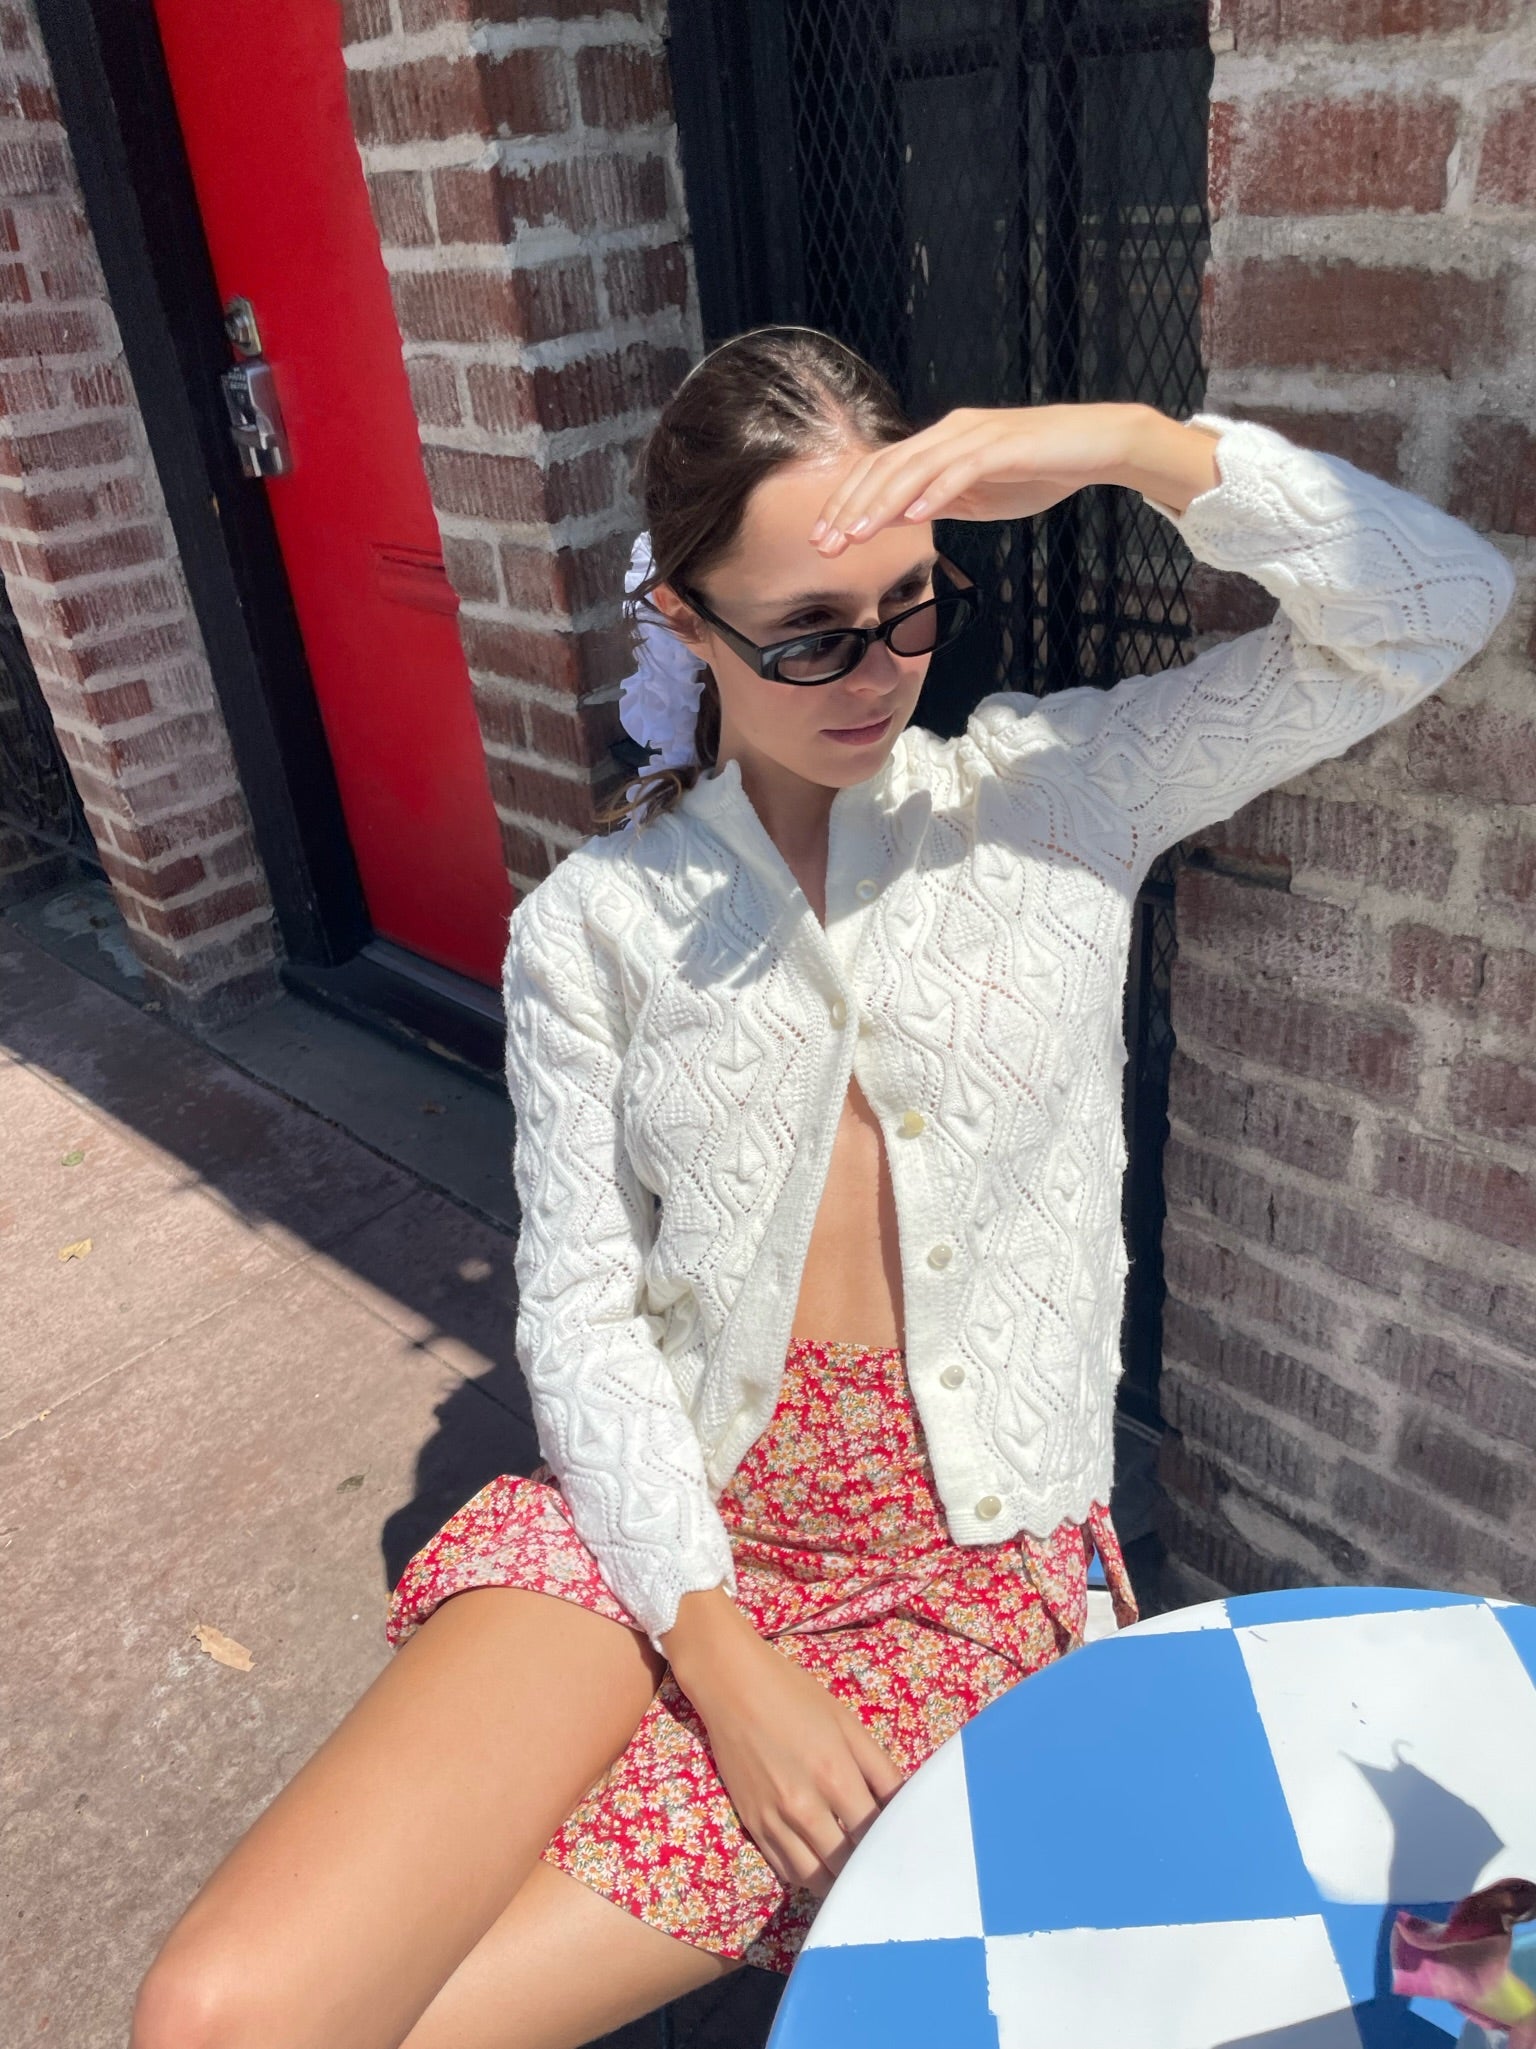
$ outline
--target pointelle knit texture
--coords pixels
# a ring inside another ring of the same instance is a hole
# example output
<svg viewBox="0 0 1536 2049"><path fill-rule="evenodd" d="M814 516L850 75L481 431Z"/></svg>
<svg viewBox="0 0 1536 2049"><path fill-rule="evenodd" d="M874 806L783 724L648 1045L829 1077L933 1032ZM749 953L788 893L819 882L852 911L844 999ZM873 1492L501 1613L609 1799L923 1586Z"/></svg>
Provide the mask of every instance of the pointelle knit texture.
<svg viewBox="0 0 1536 2049"><path fill-rule="evenodd" d="M1497 549L1428 503L1256 425L1198 416L1217 439L1219 482L1172 521L1199 561L1256 578L1281 606L1275 622L1161 674L1044 698L1006 691L984 698L957 740L908 727L879 772L832 801L824 928L747 800L735 762L700 780L676 809L639 830L588 840L514 909L506 958L507 1075L516 1115L518 1347L542 1447L606 1582L657 1642L687 1591L735 1583L716 1498L773 1413L813 1222L849 1077L856 1076L884 1132L898 1213L907 1370L952 1536L965 1545L1049 1533L1109 1497L1124 1285L1121 1007L1135 896L1162 851L1408 711L1481 648L1509 603L1514 579Z"/></svg>

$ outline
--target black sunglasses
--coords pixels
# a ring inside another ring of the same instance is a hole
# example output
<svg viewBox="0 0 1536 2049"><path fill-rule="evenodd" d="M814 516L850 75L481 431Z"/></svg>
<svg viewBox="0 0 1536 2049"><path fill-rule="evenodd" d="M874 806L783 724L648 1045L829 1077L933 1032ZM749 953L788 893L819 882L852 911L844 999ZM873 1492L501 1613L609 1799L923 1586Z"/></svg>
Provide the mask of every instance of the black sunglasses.
<svg viewBox="0 0 1536 2049"><path fill-rule="evenodd" d="M752 641L724 621L692 589L677 585L678 594L755 672L766 679L801 685L817 685L837 680L857 668L875 642L882 642L898 657L929 654L957 639L978 618L983 600L973 581L942 556L936 566L952 588L901 612L874 628L845 628L804 635L763 646Z"/></svg>

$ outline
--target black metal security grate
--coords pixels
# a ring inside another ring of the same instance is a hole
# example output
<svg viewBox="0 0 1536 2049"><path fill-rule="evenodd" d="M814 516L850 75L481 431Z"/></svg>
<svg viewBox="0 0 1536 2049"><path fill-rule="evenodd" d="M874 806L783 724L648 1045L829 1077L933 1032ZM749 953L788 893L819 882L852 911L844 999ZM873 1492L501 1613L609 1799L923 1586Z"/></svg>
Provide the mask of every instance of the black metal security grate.
<svg viewBox="0 0 1536 2049"><path fill-rule="evenodd" d="M95 844L71 776L59 746L48 710L39 690L32 664L4 587L0 581L0 828L9 827L40 852L65 853L97 865Z"/></svg>
<svg viewBox="0 0 1536 2049"><path fill-rule="evenodd" d="M749 0L672 0L672 60L706 334L711 341L763 320L804 320L840 336L885 370L921 420L958 406L1138 399L1178 416L1196 409L1202 392L1197 313L1207 238L1205 135L1211 66L1205 0ZM1189 558L1171 528L1130 493L1086 490L1035 522L944 528L941 540L992 598L981 661L974 638L934 663L916 716L935 731L958 734L979 697L999 687L1045 692L1163 668L1184 658L1192 629L1183 595ZM1164 865L1140 905L1128 993L1127 1228L1132 1258L1124 1404L1154 1421L1161 1306L1162 1155L1171 1046L1167 993L1174 946L1171 875Z"/></svg>

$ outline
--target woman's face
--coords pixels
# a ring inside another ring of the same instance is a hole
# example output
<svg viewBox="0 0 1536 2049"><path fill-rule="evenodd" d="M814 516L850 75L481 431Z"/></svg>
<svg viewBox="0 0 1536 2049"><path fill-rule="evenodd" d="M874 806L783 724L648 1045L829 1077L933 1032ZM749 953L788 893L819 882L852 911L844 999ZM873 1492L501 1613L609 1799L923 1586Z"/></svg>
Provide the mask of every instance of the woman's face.
<svg viewBox="0 0 1536 2049"><path fill-rule="evenodd" d="M888 529L830 561L813 546L808 536L831 492L869 450L855 443L832 456L787 465L766 478L750 497L736 544L698 583L699 597L727 624L759 646L841 627L871 627L931 596L935 554L931 522ZM721 761L736 757L747 771L786 770L805 781L837 790L875 775L913 713L931 657L894 655L884 644L873 645L855 671L823 685L795 685L762 678L707 624L662 586L654 597L684 641L713 671L721 699Z"/></svg>

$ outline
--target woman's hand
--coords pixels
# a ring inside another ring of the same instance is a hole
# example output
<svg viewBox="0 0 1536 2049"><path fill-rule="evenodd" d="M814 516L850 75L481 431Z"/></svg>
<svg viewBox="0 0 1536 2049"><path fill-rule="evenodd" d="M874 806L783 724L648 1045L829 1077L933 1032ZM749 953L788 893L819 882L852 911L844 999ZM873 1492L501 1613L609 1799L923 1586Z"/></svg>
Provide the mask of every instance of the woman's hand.
<svg viewBox="0 0 1536 2049"><path fill-rule="evenodd" d="M705 1723L719 1774L745 1828L783 1884L824 1896L858 1838L903 1779L893 1762L856 1716L812 1677L761 1639L722 1591L685 1596L677 1628L668 1634L665 1645L675 1678Z"/></svg>
<svg viewBox="0 0 1536 2049"><path fill-rule="evenodd" d="M1182 425L1148 407L1128 404L1083 404L1011 409L960 409L905 440L873 452L852 469L826 503L810 537L828 557L894 524L936 519L1005 520L1036 515L1090 483L1123 484L1181 513L1192 499L1220 481L1213 456L1217 438L1205 430Z"/></svg>

